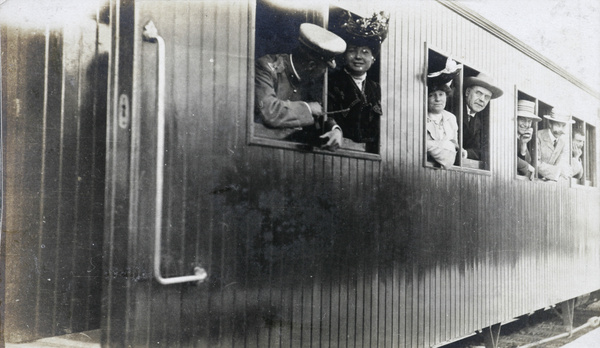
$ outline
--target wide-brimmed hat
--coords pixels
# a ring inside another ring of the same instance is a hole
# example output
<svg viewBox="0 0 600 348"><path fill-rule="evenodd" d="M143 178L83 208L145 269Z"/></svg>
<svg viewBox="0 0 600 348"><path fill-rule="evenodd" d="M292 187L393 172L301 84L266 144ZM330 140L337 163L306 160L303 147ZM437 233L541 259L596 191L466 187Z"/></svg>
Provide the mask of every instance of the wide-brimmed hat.
<svg viewBox="0 0 600 348"><path fill-rule="evenodd" d="M447 84L455 78L460 72L462 65L456 63L453 59L437 55L431 55L430 53L428 65L427 84L429 88L442 85Z"/></svg>
<svg viewBox="0 0 600 348"><path fill-rule="evenodd" d="M464 87L467 88L473 86L479 86L488 89L492 94L491 99L495 99L503 95L503 91L495 85L495 81L489 76L483 73L480 73L476 76L470 76L465 79L464 83Z"/></svg>
<svg viewBox="0 0 600 348"><path fill-rule="evenodd" d="M345 40L348 45L359 46L365 46L369 47L374 55L378 54L382 43L387 36L388 31L389 15L384 12L377 12L369 17L362 17L347 11L342 11L337 18L332 21L331 26L332 30L338 35Z"/></svg>
<svg viewBox="0 0 600 348"><path fill-rule="evenodd" d="M304 23L300 25L299 36L298 40L310 54L310 55L327 63L331 68L335 68L335 62L334 57L342 53L346 50L346 42L336 34L317 25L309 23Z"/></svg>
<svg viewBox="0 0 600 348"><path fill-rule="evenodd" d="M518 100L517 112L517 116L519 117L523 117L531 119L536 122L541 121L541 118L534 114L535 108L535 103L531 101L525 100Z"/></svg>
<svg viewBox="0 0 600 348"><path fill-rule="evenodd" d="M557 122L565 124L573 124L576 122L575 121L571 119L571 116L565 113L559 112L552 110L549 114L542 116L545 118L551 121Z"/></svg>

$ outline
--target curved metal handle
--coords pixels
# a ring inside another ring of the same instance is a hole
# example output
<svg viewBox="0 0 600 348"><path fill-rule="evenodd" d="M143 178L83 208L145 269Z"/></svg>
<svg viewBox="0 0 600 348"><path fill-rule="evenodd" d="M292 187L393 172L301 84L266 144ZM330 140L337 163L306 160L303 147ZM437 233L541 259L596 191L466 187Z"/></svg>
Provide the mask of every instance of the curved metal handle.
<svg viewBox="0 0 600 348"><path fill-rule="evenodd" d="M165 91L165 46L164 39L158 35L156 27L151 20L144 26L143 37L145 41L157 43L158 58L157 87L157 150L156 173L155 221L155 237L154 260L154 277L159 283L164 285L188 282L201 282L207 278L207 273L202 267L194 267L194 275L165 278L161 274L161 251L162 219L163 193L164 172L165 130L165 105L164 101Z"/></svg>

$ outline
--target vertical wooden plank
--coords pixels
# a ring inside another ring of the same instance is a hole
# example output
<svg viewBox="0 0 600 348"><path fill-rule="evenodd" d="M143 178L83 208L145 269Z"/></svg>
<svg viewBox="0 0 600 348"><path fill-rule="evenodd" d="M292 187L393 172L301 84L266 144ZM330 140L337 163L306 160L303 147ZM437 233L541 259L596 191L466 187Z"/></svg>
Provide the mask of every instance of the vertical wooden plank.
<svg viewBox="0 0 600 348"><path fill-rule="evenodd" d="M79 62L79 57L81 53L80 40L81 33L77 31L71 31L65 28L63 36L62 59L62 71L60 93L60 135L58 147L59 158L58 163L59 168L58 187L56 246L52 262L54 270L53 278L57 280L54 284L53 291L53 297L56 307L54 326L62 333L69 333L73 331L70 325L70 307L72 292L74 286L70 260L75 254L71 252L65 258L64 250L73 250L74 230L74 218L79 207L77 199L78 185L77 179L79 166L77 155L80 125L80 119L78 115L78 108Z"/></svg>
<svg viewBox="0 0 600 348"><path fill-rule="evenodd" d="M40 183L41 188L39 225L39 241L40 249L38 255L41 268L41 275L38 281L35 331L41 336L45 337L61 333L55 326L56 322L57 305L54 295L54 284L60 280L55 278L54 267L54 255L59 242L58 237L60 211L59 210L60 192L56 189L60 184L60 155L61 121L62 111L61 104L62 62L62 34L46 29L46 61L45 66L47 77L44 104L44 115L42 135L42 175ZM42 313L53 313L50 317L40 314Z"/></svg>
<svg viewBox="0 0 600 348"><path fill-rule="evenodd" d="M103 205L103 194L98 194L96 187L104 184L104 157L98 162L98 152L104 155L104 151L95 151L104 147L100 144L105 140L105 127L97 121L98 113L102 111L106 112L106 74L100 75L101 56L98 50L97 34L99 25L97 17L94 22L80 28L80 40L78 55L79 67L77 71L77 107L73 112L77 114L76 175L70 179L75 182L75 191L76 209L72 229L73 236L71 248L73 252L70 265L74 284L69 306L70 327L75 332L99 328L100 316L101 284L97 283L101 280L101 244L103 229L103 212L97 209ZM101 92L104 98L96 97ZM103 132L102 137L98 137L98 132ZM104 113L102 121L106 121ZM85 307L84 311L78 310ZM88 262L79 261L84 259Z"/></svg>

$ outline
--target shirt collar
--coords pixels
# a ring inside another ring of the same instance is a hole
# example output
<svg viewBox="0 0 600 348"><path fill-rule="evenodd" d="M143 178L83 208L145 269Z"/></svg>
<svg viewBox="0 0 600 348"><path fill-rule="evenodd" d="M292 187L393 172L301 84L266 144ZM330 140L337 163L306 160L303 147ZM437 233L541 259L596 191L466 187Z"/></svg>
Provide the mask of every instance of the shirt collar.
<svg viewBox="0 0 600 348"><path fill-rule="evenodd" d="M344 69L347 74L351 77L357 86L362 92L363 88L363 84L366 79L367 74L366 72L363 74L359 76L355 76L351 74L345 69Z"/></svg>
<svg viewBox="0 0 600 348"><path fill-rule="evenodd" d="M293 72L295 75L298 81L301 81L301 79L295 68L292 57L292 54L290 54L290 64L292 68Z"/></svg>
<svg viewBox="0 0 600 348"><path fill-rule="evenodd" d="M467 115L470 117L474 117L476 113L477 112L473 112L467 105L466 107L467 111Z"/></svg>

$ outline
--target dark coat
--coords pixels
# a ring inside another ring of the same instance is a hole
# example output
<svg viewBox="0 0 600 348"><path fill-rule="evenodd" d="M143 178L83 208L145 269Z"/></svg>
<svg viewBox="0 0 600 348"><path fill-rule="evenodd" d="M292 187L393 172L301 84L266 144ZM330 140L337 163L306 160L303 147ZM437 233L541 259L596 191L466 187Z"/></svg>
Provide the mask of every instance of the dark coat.
<svg viewBox="0 0 600 348"><path fill-rule="evenodd" d="M380 118L382 114L381 103L381 89L378 83L367 78L364 83L364 92L361 92L349 74L343 70L339 70L329 74L328 87L328 111L335 112L342 110L349 109L348 111L334 113L330 115L342 129L343 136L358 143L367 143L367 151L375 152L379 141L380 125Z"/></svg>
<svg viewBox="0 0 600 348"><path fill-rule="evenodd" d="M485 109L481 112L475 114L474 118L469 123L469 117L467 113L467 106L465 105L463 109L463 147L468 153L467 158L487 162L489 159L489 136L488 131L489 117L487 114Z"/></svg>
<svg viewBox="0 0 600 348"><path fill-rule="evenodd" d="M528 142L526 152L523 156L521 153L520 155L518 139L517 142L517 170L519 175L528 176L528 177L532 174L529 170L529 165L533 164L532 156L531 158L530 144Z"/></svg>

